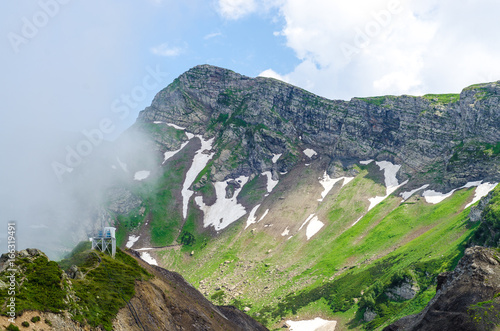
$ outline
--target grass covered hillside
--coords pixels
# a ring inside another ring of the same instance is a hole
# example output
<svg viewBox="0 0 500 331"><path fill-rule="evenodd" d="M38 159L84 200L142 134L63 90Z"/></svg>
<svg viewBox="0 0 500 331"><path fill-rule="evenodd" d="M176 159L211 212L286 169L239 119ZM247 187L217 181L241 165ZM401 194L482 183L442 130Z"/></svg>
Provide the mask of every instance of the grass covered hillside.
<svg viewBox="0 0 500 331"><path fill-rule="evenodd" d="M189 200L186 218L182 217L182 184L192 164L193 151L198 147L192 142L192 146L180 151L162 165L163 176L136 184L135 192L144 200L142 207L148 211L134 223L130 214L118 218L123 246L129 233L141 238L132 248L157 247L149 251L159 265L182 274L208 298L219 304L230 304L249 311L250 315L270 328L280 327L281 318L302 319L313 318L318 315L339 321L339 325L365 329L377 329L403 316L420 311L434 295L437 274L453 269L480 224L469 222L470 204L475 197L478 183L455 190L435 204L422 195L426 190L416 191L403 201L402 194L411 192L394 176L399 188L387 196L387 173L375 162L359 163L343 171L346 179L336 181L327 192L323 184L333 179L326 177L327 159L305 156L295 167L275 181L265 174L250 177L242 187L235 186L236 200L246 211L245 215L219 232L204 224L205 214L193 199ZM215 194L216 182L209 180L211 166L209 162L193 183L194 197L202 196L204 201L215 206L218 199L229 199ZM223 215L238 205L228 203L228 208L219 212ZM157 224L162 224L168 235L159 234ZM397 167L391 164L397 175Z"/></svg>
<svg viewBox="0 0 500 331"><path fill-rule="evenodd" d="M112 330L112 321L120 309L133 297L135 281L151 277L132 257L118 250L114 259L105 253L90 250L90 242L81 242L67 258L59 262L49 261L43 253L35 249L21 251L16 258L16 281L19 285L16 289L16 312L18 316L27 311L36 311L58 313L69 313L72 319L82 325L99 326L106 330ZM10 297L3 287L0 291L0 314L4 315L7 310L6 303ZM4 271L0 275L0 279L6 283L8 272ZM66 275L65 270L70 271L71 278Z"/></svg>

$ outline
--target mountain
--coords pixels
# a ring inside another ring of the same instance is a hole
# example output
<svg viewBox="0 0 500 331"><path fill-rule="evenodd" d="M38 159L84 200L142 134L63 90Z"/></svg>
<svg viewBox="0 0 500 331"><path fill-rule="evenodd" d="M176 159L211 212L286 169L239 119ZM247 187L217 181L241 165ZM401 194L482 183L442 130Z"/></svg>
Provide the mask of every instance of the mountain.
<svg viewBox="0 0 500 331"><path fill-rule="evenodd" d="M497 244L500 227L487 211L496 210L500 172L500 82L479 84L467 87L459 94L354 98L348 101L326 99L280 81L268 78L249 78L222 68L203 65L190 69L157 94L151 105L141 112L135 124L111 147L103 152L100 160L105 178L119 178L104 188L106 202L99 207L98 221L81 223L96 228L103 221L117 226L118 244L132 249L149 248L139 254L151 263L180 273L206 297L220 305L234 305L270 328L281 328L287 321L310 320L316 317L337 321L337 328L377 329L389 325L404 316L419 313L435 294L439 273L453 270L467 247L473 244ZM482 197L482 210L475 207ZM83 166L74 173L85 172Z"/></svg>
<svg viewBox="0 0 500 331"><path fill-rule="evenodd" d="M36 328L40 327L45 330L223 330L268 330L234 307L228 306L214 306L178 274L158 267L151 266L141 260L135 252L127 254L119 250L114 258L101 252L91 250L88 241L77 246L69 257L57 263L48 260L44 253L36 249L28 249L15 253L15 280L18 284L15 295L16 313L15 325L27 323ZM0 260L0 272L1 284L10 283L9 257L5 253ZM8 286L1 286L0 296L2 315L7 314L10 295L7 290ZM6 329L10 323L8 317L0 316L0 324Z"/></svg>
<svg viewBox="0 0 500 331"><path fill-rule="evenodd" d="M413 184L419 184L438 179L443 182L444 188L454 188L472 180L485 180L498 179L498 157L500 146L499 114L497 110L500 87L497 83L475 85L464 89L461 94L427 95L423 97L403 96L388 96L368 98L355 98L350 101L334 101L321 98L298 88L273 79L260 77L253 79L223 69L210 66L200 66L189 70L156 96L151 105L139 114L138 123L150 123L160 121L184 127L186 131L214 138L218 153L214 158L211 174L216 181L273 170L272 155L282 154L275 170L288 171L302 155L299 147L306 147L329 159L329 170L334 172L336 161L346 167L362 160L380 158L402 165L399 177L405 179L417 174L431 172ZM228 150L236 160L228 160ZM481 162L477 162L476 155L481 157Z"/></svg>

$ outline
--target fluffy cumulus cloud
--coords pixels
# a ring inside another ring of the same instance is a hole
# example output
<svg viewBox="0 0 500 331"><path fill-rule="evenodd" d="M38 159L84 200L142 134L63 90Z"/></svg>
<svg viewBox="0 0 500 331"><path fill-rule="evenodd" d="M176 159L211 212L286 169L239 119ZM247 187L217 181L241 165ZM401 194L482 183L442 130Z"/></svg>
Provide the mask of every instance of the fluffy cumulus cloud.
<svg viewBox="0 0 500 331"><path fill-rule="evenodd" d="M466 1L459 6L451 0L359 0L353 1L285 0L276 4L286 23L279 33L286 38L288 47L292 48L301 63L288 73L275 73L271 68L261 74L285 80L327 97L348 99L354 96L393 94L412 94L458 92L465 86L475 83L500 79L500 66L496 65L500 54L500 44L496 42L500 23L494 16L500 9L500 3L490 0Z"/></svg>

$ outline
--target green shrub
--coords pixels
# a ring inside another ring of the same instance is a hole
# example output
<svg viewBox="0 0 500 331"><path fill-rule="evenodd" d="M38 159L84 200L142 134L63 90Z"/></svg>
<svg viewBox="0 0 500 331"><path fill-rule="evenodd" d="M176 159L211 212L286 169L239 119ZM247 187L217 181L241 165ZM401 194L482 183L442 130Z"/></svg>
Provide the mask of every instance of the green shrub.
<svg viewBox="0 0 500 331"><path fill-rule="evenodd" d="M180 240L181 244L188 246L192 246L195 242L195 236L189 232L185 231L184 230L180 237Z"/></svg>
<svg viewBox="0 0 500 331"><path fill-rule="evenodd" d="M27 328L28 326L29 328L29 322L25 321L21 323L22 326Z"/></svg>
<svg viewBox="0 0 500 331"><path fill-rule="evenodd" d="M8 331L18 331L20 330L19 327L16 326L11 323L6 329Z"/></svg>
<svg viewBox="0 0 500 331"><path fill-rule="evenodd" d="M35 316L31 318L31 322L35 323L40 321L41 320L40 316Z"/></svg>

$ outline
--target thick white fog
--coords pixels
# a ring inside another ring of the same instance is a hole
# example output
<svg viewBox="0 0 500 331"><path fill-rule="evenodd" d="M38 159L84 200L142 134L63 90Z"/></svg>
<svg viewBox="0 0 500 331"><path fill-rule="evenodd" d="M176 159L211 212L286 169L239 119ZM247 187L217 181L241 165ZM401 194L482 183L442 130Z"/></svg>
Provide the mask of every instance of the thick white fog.
<svg viewBox="0 0 500 331"><path fill-rule="evenodd" d="M1 103L0 135L0 253L7 250L7 222L15 220L17 225L16 234L17 248L35 247L43 249L54 258L61 247L68 247L87 236L81 221L90 222L96 220L91 207L100 201L102 187L114 176L104 170L104 163L108 162L106 146L134 122L140 110L149 104L156 93L169 83L167 74L157 65L149 65L137 59L139 54L127 51L130 43L138 42L138 37L129 23L135 11L127 6L113 6L94 1L77 1L48 0L35 2L15 2L0 5L0 64L2 79L0 94ZM111 164L106 164L107 169L112 170Z"/></svg>

